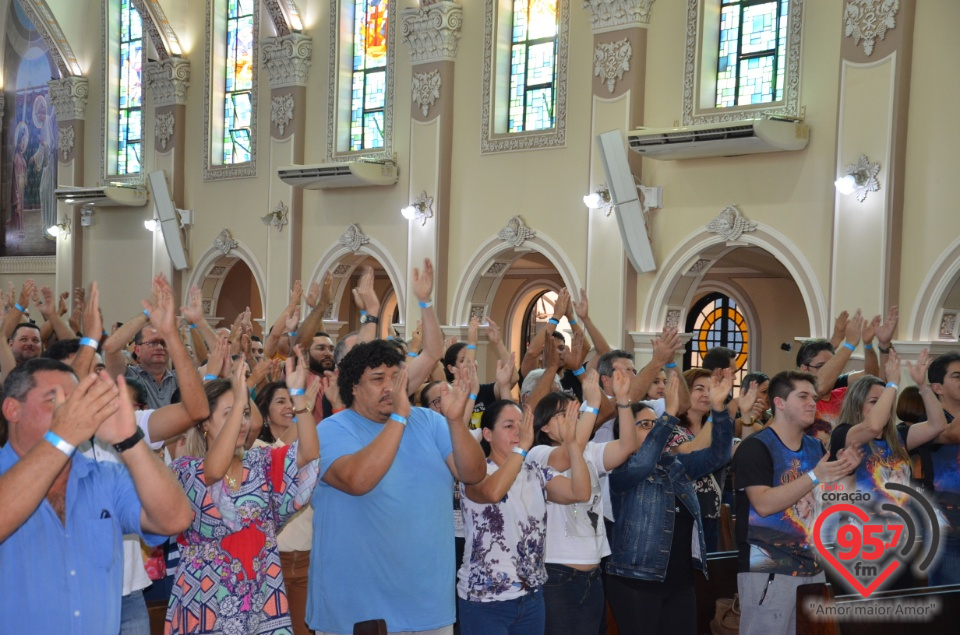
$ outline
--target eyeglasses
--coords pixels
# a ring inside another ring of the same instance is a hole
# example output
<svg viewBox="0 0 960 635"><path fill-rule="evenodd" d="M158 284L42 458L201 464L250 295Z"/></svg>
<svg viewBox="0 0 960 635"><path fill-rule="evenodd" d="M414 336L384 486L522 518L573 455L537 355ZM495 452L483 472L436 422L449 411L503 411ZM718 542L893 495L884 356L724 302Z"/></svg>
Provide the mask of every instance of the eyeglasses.
<svg viewBox="0 0 960 635"><path fill-rule="evenodd" d="M635 422L638 426L645 430L653 429L651 428L656 424L656 419L640 419Z"/></svg>
<svg viewBox="0 0 960 635"><path fill-rule="evenodd" d="M152 348L160 347L166 349L168 344L163 340L151 340L149 341L145 341L141 342L141 346Z"/></svg>
<svg viewBox="0 0 960 635"><path fill-rule="evenodd" d="M441 402L441 397L439 396L428 402L427 406L431 408L436 410L440 408L439 407Z"/></svg>

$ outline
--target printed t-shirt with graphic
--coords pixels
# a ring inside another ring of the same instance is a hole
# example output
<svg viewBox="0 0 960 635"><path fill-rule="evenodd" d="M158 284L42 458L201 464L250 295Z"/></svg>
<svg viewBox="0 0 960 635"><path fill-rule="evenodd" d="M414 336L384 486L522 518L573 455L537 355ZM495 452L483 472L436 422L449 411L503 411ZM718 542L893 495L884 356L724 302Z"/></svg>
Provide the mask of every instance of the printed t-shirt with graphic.
<svg viewBox="0 0 960 635"><path fill-rule="evenodd" d="M940 444L930 442L915 449L915 453L920 457L922 481L926 490L934 492L938 504L949 525L948 532L960 535L960 444ZM949 412L943 411L949 425L954 418Z"/></svg>
<svg viewBox="0 0 960 635"><path fill-rule="evenodd" d="M825 452L821 443L812 437L803 434L800 448L796 452L786 446L772 428L768 427L743 441L734 456L734 471L738 493L736 514L738 519L748 519L737 523L737 540L739 547L739 571L744 572L762 572L798 576L812 576L821 572L821 566L817 561L812 539L816 508L813 490L785 510L763 518L756 512L744 490L752 486L778 487L800 478L806 478L806 473L814 468Z"/></svg>

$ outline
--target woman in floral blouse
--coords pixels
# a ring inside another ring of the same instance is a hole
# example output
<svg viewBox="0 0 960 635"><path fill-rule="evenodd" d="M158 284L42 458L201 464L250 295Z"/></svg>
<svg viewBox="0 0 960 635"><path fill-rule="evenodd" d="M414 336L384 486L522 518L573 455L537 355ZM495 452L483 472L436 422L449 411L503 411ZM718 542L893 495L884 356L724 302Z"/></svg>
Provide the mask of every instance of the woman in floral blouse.
<svg viewBox="0 0 960 635"><path fill-rule="evenodd" d="M571 402L558 423L560 440L569 457L571 477L561 476L548 466L524 460L533 442L532 414L529 409L523 414L515 401L500 400L487 407L481 419L482 445L487 457L487 478L475 485L460 485L466 540L466 547L457 585L462 635L543 635L546 612L541 588L547 579L544 563L547 500L562 504L585 502L591 498L591 481L576 432L578 416L576 401Z"/></svg>
<svg viewBox="0 0 960 635"><path fill-rule="evenodd" d="M167 613L165 633L171 635L184 633L263 634L293 634L275 534L309 500L318 476L319 443L311 412L305 408L304 386L307 366L302 351L297 347L298 367L294 369L294 356L288 357L286 369L287 385L297 411L298 440L282 448L254 448L244 453L244 444L250 425L250 408L242 358L235 366L232 381L215 380L204 385L212 415L187 433L188 455L175 461L172 466L195 510L194 524L180 536L182 552Z"/></svg>

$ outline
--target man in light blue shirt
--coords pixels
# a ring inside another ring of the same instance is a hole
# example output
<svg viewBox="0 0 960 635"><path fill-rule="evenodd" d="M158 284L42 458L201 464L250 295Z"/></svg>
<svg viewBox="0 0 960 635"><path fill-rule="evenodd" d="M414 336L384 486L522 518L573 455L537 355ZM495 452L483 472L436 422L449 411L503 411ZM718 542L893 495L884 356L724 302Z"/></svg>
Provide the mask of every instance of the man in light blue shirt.
<svg viewBox="0 0 960 635"><path fill-rule="evenodd" d="M154 545L186 528L193 519L188 500L171 473L145 444L122 380L115 384L104 375L90 375L78 383L70 367L51 359L34 359L12 370L4 384L2 410L9 427L9 444L0 451L0 590L0 612L4 617L4 627L14 632L49 633L119 633L123 560L121 540L124 533L137 533ZM126 466L94 462L74 452L77 445L93 437L114 446Z"/></svg>
<svg viewBox="0 0 960 635"><path fill-rule="evenodd" d="M473 484L485 476L485 460L479 445L469 433L462 417L470 383L462 377L452 389L444 392L442 404L447 419L428 409L410 407L403 353L392 343L381 340L356 345L341 361L338 385L340 396L347 409L320 423L322 481L311 499L315 510L313 548L310 565L307 624L319 634L352 634L353 623L370 619L385 619L390 633L451 633L454 620L454 534L452 505L454 478Z"/></svg>

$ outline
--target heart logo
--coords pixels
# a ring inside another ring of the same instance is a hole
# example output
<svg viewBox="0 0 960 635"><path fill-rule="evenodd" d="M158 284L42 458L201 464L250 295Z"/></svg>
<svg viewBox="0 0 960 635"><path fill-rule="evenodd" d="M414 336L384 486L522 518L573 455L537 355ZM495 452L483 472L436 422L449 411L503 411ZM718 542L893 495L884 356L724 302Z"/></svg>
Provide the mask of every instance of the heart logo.
<svg viewBox="0 0 960 635"><path fill-rule="evenodd" d="M851 586L866 599L903 564L899 559L893 558L881 571L878 565L864 565L863 560L878 561L886 551L894 549L899 541L900 535L899 531L895 532L895 538L888 543L883 543L879 537L871 536L871 528L883 527L879 525L868 525L869 515L854 505L842 503L831 506L827 512L819 515L814 526L814 542L818 551ZM865 586L857 576L822 543L821 532L824 521L833 514L846 512L860 519L863 523L867 536L864 541L872 550L869 555L862 553L860 532L855 527L857 548L853 550L851 545L844 545L852 548L846 552L849 564L859 571L875 572L876 576L870 584Z"/></svg>

